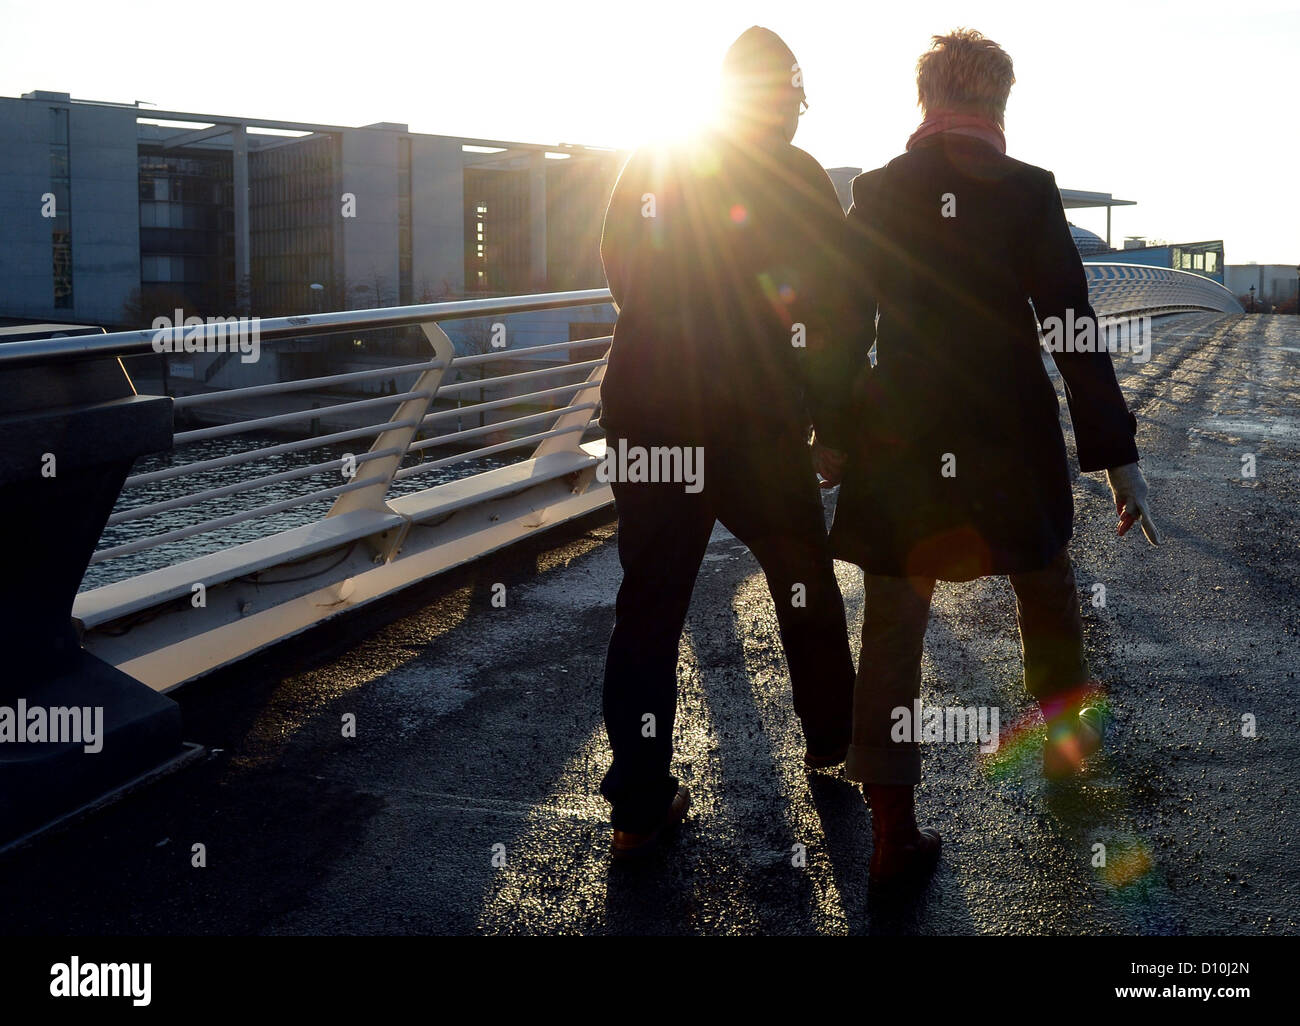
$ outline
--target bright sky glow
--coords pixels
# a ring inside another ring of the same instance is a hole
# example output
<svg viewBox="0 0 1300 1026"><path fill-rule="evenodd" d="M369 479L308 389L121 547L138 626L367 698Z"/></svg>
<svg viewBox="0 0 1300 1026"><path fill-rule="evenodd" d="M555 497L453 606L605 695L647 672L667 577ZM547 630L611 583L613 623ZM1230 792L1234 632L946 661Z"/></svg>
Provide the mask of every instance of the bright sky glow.
<svg viewBox="0 0 1300 1026"><path fill-rule="evenodd" d="M213 5L66 0L55 8L6 0L0 42L0 95L16 96L35 88L71 92L75 98L152 102L159 108L350 125L405 121L415 131L493 138L628 147L699 119L712 103L720 58L731 40L753 23L782 33L800 60L810 105L796 141L826 166L874 167L898 153L918 119L912 68L932 34L966 24L999 41L1015 59L1017 78L1006 118L1010 154L1054 171L1062 187L1113 192L1140 205L1114 211L1114 239L1137 234L1177 241L1224 238L1227 262L1300 262L1300 219L1295 198L1300 152L1300 6L1292 0L1240 2L1109 0L1086 4L933 0L924 4L845 4L844 0L736 3L617 0L480 0L474 3L294 3L240 0ZM1072 210L1074 222L1101 232L1104 213Z"/></svg>

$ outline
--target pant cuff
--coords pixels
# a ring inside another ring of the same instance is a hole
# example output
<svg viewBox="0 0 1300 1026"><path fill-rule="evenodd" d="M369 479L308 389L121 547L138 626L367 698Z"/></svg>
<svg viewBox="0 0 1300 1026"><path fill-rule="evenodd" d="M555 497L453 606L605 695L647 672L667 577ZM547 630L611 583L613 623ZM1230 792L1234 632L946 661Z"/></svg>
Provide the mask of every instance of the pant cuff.
<svg viewBox="0 0 1300 1026"><path fill-rule="evenodd" d="M868 784L883 785L918 785L921 779L921 763L919 747L914 744L880 748L854 744L848 750L844 772L847 779Z"/></svg>
<svg viewBox="0 0 1300 1026"><path fill-rule="evenodd" d="M803 724L803 731L807 749L811 752L820 755L829 755L842 750L850 744L851 732L847 725L841 729L829 731L825 730L819 731L810 730L807 724Z"/></svg>

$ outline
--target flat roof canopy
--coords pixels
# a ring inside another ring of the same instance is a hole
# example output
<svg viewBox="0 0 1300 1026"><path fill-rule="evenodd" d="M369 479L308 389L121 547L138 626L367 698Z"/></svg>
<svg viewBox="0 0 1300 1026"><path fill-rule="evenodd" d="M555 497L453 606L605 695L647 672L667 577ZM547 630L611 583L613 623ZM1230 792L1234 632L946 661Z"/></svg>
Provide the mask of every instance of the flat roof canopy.
<svg viewBox="0 0 1300 1026"><path fill-rule="evenodd" d="M1059 189L1064 208L1111 207L1125 205L1136 205L1136 201L1130 201L1115 198L1109 193L1064 189Z"/></svg>

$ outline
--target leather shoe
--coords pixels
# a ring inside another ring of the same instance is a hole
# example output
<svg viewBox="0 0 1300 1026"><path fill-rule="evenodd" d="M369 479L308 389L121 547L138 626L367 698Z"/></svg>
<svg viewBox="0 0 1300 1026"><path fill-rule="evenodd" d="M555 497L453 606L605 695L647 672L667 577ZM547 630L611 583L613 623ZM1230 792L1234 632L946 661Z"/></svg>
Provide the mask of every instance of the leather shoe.
<svg viewBox="0 0 1300 1026"><path fill-rule="evenodd" d="M876 889L903 890L923 883L933 872L940 857L941 839L937 831L927 828L922 830L916 825L913 787L908 785L876 785L868 784L866 788L872 816L873 849L869 867L869 884Z"/></svg>
<svg viewBox="0 0 1300 1026"><path fill-rule="evenodd" d="M674 829L685 817L690 805L690 797L688 789L683 784L678 790L660 823L647 833L638 833L614 829L611 841L611 856L616 860L623 860L637 857L652 851L663 837Z"/></svg>

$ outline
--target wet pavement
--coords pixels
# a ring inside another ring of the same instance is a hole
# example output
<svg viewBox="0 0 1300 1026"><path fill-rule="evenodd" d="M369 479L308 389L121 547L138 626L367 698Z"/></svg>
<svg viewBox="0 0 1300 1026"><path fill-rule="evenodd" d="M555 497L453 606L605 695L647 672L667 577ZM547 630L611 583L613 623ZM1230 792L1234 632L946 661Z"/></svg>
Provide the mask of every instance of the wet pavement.
<svg viewBox="0 0 1300 1026"><path fill-rule="evenodd" d="M676 768L696 802L674 844L636 867L609 866L607 808L595 789L609 760L600 715L600 677L618 576L611 518L604 514L430 583L373 612L362 611L180 692L189 738L210 747L203 762L0 862L8 899L0 909L3 934L585 933L949 933L1296 934L1300 915L1296 838L1300 653L1300 318L1198 314L1157 321L1151 362L1115 361L1137 421L1153 513L1167 540L1155 550L1135 533L1120 540L1103 474L1077 477L1073 561L1086 600L1104 583L1105 606L1084 606L1089 656L1116 718L1107 753L1075 784L1044 783L1030 741L982 760L972 744L925 745L919 815L944 833L945 851L934 882L906 908L873 908L865 890L871 826L860 788L834 773L807 775L770 599L753 557L719 527L702 568L682 648ZM1004 734L1033 712L1022 682L1012 595L1004 578L939 586L926 642L923 699L927 705L999 706ZM861 626L861 577L854 566L837 565L854 634ZM506 585L506 608L493 608L493 584Z"/></svg>

